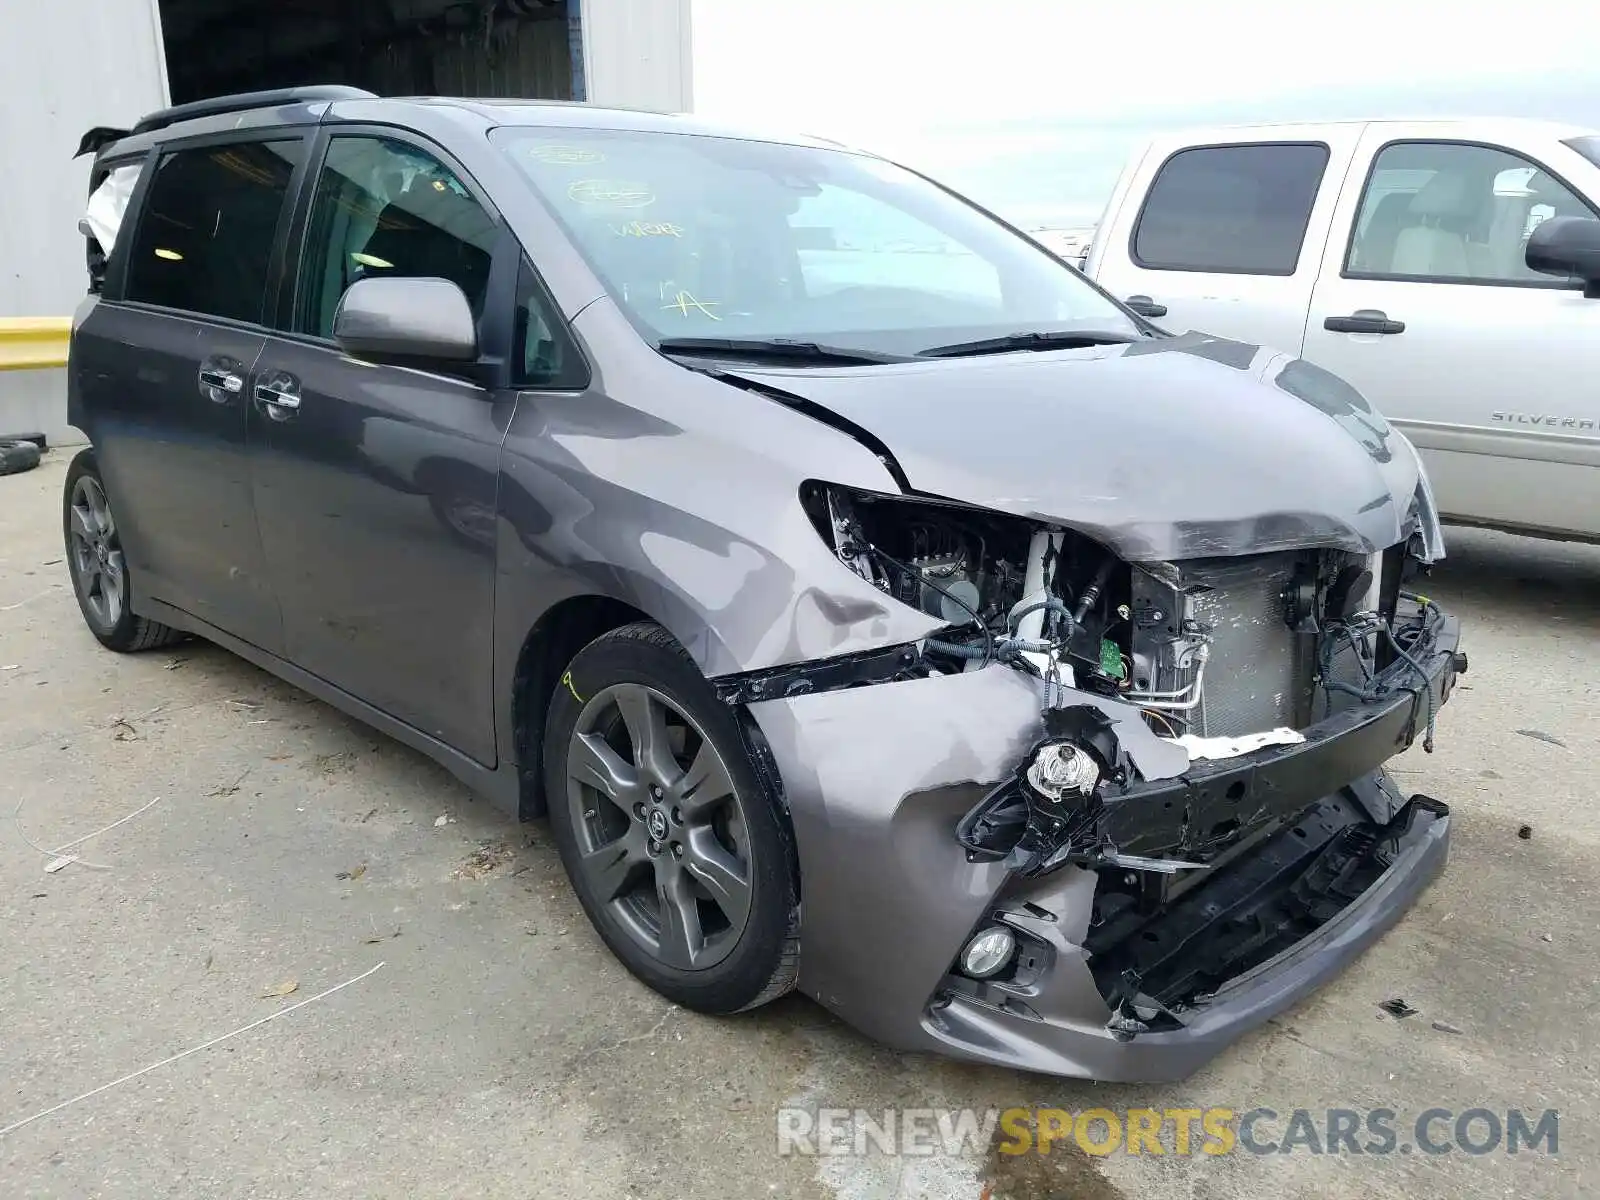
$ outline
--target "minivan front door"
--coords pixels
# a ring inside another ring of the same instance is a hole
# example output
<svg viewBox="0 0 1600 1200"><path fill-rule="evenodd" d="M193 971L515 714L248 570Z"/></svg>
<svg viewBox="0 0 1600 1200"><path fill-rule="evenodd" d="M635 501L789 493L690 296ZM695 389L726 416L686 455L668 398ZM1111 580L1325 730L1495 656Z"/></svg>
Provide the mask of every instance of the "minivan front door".
<svg viewBox="0 0 1600 1200"><path fill-rule="evenodd" d="M392 134L341 134L330 138L312 198L288 331L269 339L255 372L251 398L254 491L261 533L283 609L288 660L485 765L496 764L492 676L497 481L500 449L514 403L463 379L351 359L331 341L334 312L348 284L367 276L442 277L458 283L481 318L493 271L516 271L499 223L438 154Z"/></svg>
<svg viewBox="0 0 1600 1200"><path fill-rule="evenodd" d="M73 363L78 402L117 521L121 541L142 592L271 653L282 649L282 625L256 524L247 448L248 384L265 342L264 316L273 288L273 267L307 140L276 134L184 144L163 154L151 169L125 251L119 247L107 296L92 308L74 334Z"/></svg>
<svg viewBox="0 0 1600 1200"><path fill-rule="evenodd" d="M1546 533L1600 536L1600 409L1593 382L1600 377L1600 300L1585 299L1582 288L1529 270L1524 259L1527 237L1540 221L1557 215L1597 215L1562 176L1595 175L1594 169L1565 147L1559 169L1504 148L1427 137L1425 131L1373 126L1362 146L1365 186L1347 189L1312 300L1303 356L1346 379L1414 442L1428 467L1440 511L1449 517Z"/></svg>

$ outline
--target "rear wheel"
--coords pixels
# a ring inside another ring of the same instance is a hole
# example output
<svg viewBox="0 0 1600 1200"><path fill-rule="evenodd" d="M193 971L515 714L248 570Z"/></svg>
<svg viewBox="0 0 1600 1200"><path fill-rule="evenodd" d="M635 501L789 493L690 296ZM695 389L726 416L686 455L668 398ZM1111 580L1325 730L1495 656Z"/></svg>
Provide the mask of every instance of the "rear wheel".
<svg viewBox="0 0 1600 1200"><path fill-rule="evenodd" d="M69 468L64 487L64 533L69 571L82 615L94 636L106 647L123 653L153 648L181 640L184 633L135 614L131 610L128 567L113 514L91 451L79 452Z"/></svg>
<svg viewBox="0 0 1600 1200"><path fill-rule="evenodd" d="M643 622L605 634L576 655L552 699L545 734L545 778L553 833L580 902L608 946L636 976L666 997L696 1011L725 1014L761 1005L791 990L798 968L798 901L793 837L786 819L755 775L735 718L679 645L658 626Z"/></svg>

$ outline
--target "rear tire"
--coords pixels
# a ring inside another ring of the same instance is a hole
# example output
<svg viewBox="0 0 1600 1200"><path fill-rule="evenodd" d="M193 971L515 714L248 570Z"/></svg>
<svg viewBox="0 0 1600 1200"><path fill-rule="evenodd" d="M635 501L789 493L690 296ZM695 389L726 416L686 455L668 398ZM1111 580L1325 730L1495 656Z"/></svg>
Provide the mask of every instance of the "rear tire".
<svg viewBox="0 0 1600 1200"><path fill-rule="evenodd" d="M641 622L604 634L579 652L558 684L545 722L544 775L552 832L581 905L606 944L635 976L673 1002L699 1012L724 1015L765 1004L793 988L799 963L799 907L796 859L790 822L756 776L736 719L679 644L654 623Z"/></svg>
<svg viewBox="0 0 1600 1200"><path fill-rule="evenodd" d="M67 564L82 615L91 632L105 647L120 652L135 652L164 646L183 640L187 634L134 613L131 606L130 574L105 489L91 450L82 450L70 464L64 485L63 516Z"/></svg>

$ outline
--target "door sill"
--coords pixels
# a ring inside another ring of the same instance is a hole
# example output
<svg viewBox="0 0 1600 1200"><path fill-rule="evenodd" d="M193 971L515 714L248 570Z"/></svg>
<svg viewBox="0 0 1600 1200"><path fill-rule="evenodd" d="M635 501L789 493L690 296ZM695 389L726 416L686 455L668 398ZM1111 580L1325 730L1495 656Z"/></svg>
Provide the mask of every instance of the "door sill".
<svg viewBox="0 0 1600 1200"><path fill-rule="evenodd" d="M470 788L490 801L494 806L514 818L520 815L520 773L515 764L505 761L488 767L436 738L388 714L331 683L279 657L164 602L146 597L138 607L141 615L211 641L243 659L435 761Z"/></svg>

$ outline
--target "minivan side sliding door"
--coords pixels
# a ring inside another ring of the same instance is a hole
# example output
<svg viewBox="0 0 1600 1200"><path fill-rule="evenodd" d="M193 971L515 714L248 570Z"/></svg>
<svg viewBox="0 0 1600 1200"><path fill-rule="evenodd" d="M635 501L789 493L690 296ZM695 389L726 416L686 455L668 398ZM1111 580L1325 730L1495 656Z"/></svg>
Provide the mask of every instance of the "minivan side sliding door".
<svg viewBox="0 0 1600 1200"><path fill-rule="evenodd" d="M183 140L161 146L148 162L115 250L103 294L74 334L73 360L80 414L102 473L124 547L141 592L271 653L282 649L282 624L257 529L246 449L248 380L265 342L265 323L281 265L283 241L309 138L281 128Z"/></svg>

